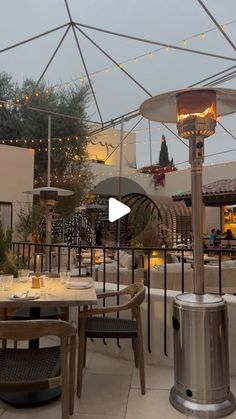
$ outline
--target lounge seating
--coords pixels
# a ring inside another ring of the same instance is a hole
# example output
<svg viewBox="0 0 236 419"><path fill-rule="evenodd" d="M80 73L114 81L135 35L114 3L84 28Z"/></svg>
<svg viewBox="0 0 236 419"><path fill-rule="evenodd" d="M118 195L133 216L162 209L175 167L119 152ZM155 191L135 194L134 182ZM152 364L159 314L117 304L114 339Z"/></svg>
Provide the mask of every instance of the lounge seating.
<svg viewBox="0 0 236 419"><path fill-rule="evenodd" d="M140 280L144 279L144 268L137 268L137 263L134 257L134 269L132 269L132 265L133 261L132 259L132 255L124 251L120 251L119 260L119 278L118 277L118 263L116 259L111 263L105 263L105 282L112 283L117 283L119 279L119 283L123 285L128 285L134 282L140 281ZM104 281L104 266L102 263L97 269L97 279L100 283Z"/></svg>
<svg viewBox="0 0 236 419"><path fill-rule="evenodd" d="M182 263L166 263L166 281L167 289L171 290L175 290L182 291ZM164 289L164 266L160 265L155 269L150 269L150 288ZM184 263L184 292L193 292L194 288L193 283L193 270L190 263ZM148 281L148 278L145 279Z"/></svg>
<svg viewBox="0 0 236 419"><path fill-rule="evenodd" d="M221 267L222 292L229 293L236 293L236 264L234 260L230 260L222 262ZM204 265L204 277L205 291L210 292L219 293L219 265Z"/></svg>

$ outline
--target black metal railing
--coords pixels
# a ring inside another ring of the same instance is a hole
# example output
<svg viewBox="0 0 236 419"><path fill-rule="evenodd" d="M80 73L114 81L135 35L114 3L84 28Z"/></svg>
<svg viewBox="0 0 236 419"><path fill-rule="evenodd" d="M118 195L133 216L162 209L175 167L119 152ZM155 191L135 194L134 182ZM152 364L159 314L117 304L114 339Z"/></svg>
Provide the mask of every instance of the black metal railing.
<svg viewBox="0 0 236 419"><path fill-rule="evenodd" d="M179 291L185 293L185 261L189 261L192 255L192 249L187 247L181 248L160 248L144 247L146 248L119 246L121 247L109 246L87 246L59 244L52 244L21 242L12 242L12 251L19 262L27 268L36 271L36 268L42 272L53 272L59 274L61 270L73 270L75 276L92 276L96 280L96 275L99 263L102 274L102 287L104 292L106 291L107 277L108 270L107 266L108 258L113 259L116 266L114 273L115 283L118 291L122 283L121 266L120 266L122 250L126 252L131 256L131 263L129 263L130 283L134 283L137 278L136 273L139 275L138 278L143 280L147 288L147 335L148 351L151 352L151 306L152 302L151 293L151 274L154 270L151 263L153 255L162 257L163 271L164 310L163 314L164 322L164 354L168 357L167 346L167 316L168 280L168 272L167 265L171 255L177 256L180 263L181 263ZM230 248L205 248L203 252L207 255L208 263L213 259L218 268L218 288L216 292L221 295L223 294L222 271L222 258L229 257L236 260L236 249ZM40 267L36 266L37 255L41 255L40 260ZM96 261L96 252L100 251L100 259ZM119 298L117 302L119 305Z"/></svg>

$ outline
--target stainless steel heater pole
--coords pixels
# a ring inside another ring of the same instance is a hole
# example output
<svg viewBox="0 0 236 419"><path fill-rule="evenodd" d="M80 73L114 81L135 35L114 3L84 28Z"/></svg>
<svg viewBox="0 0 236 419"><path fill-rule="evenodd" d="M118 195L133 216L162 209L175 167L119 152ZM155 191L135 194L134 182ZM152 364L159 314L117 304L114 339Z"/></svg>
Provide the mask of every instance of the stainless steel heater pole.
<svg viewBox="0 0 236 419"><path fill-rule="evenodd" d="M193 259L194 294L180 294L175 298L173 308L174 348L174 362L175 382L170 394L170 401L174 407L183 413L201 418L219 418L229 414L235 409L234 398L229 389L228 339L227 310L226 302L221 297L216 295L204 294L203 234L202 195L202 165L204 157L204 141L202 137L195 137L190 139L191 188L192 196Z"/></svg>

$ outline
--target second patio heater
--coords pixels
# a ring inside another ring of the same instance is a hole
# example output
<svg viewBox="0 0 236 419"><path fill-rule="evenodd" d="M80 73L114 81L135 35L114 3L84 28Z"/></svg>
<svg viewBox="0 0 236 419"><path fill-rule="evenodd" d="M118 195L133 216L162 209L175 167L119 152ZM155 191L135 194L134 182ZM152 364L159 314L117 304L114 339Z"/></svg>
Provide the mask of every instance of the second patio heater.
<svg viewBox="0 0 236 419"><path fill-rule="evenodd" d="M230 114L236 111L236 91L229 89L188 89L170 92L153 97L144 102L140 108L141 114L148 119L160 122L171 123L177 123L178 135L189 140L189 160L191 167L192 215L194 275L194 292L176 295L173 305L174 355L174 367L175 381L170 393L170 401L174 407L183 413L201 418L216 418L225 416L231 413L235 408L234 395L230 392L229 381L228 329L227 320L227 308L226 301L218 295L204 293L203 235L202 178L202 165L204 158L204 138L214 135L217 116Z"/></svg>

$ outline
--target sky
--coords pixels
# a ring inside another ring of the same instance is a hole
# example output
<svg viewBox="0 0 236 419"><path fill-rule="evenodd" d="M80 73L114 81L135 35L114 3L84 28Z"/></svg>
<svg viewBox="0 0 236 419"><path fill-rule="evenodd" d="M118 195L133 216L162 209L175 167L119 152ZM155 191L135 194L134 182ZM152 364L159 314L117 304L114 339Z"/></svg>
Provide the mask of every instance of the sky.
<svg viewBox="0 0 236 419"><path fill-rule="evenodd" d="M83 31L130 74L139 84L153 96L168 91L186 87L236 64L236 51L225 38L201 6L197 0L118 0L68 0L73 21L86 25L150 40L228 57L223 59L176 50L120 37L79 26ZM108 121L139 108L143 101L149 98L148 94L128 77L82 34L77 31L79 44L91 79L103 120ZM69 22L64 0L0 0L0 25L1 29L0 50ZM43 71L67 28L63 28L39 39L0 54L0 70L10 73L20 84L27 76L37 80ZM70 30L45 74L45 81L56 86L71 82L82 83L85 76L85 72L72 31ZM236 114L221 119L221 123L234 135L235 140L218 125L215 135L205 140L205 163L210 163L234 160L236 156ZM170 157L179 168L186 166L188 159L188 142L182 143L170 132L159 123L151 122L151 146L153 163L158 162L162 133L166 138ZM220 25L224 25L224 31L236 45L236 0L203 0L205 5ZM137 143L137 167L151 164L148 120L144 119L135 128ZM91 100L87 110L89 116L92 120L99 121L95 103ZM236 88L236 77L219 85L219 87ZM137 124L139 117L125 123L124 130L130 130ZM175 125L169 125L171 129L176 132Z"/></svg>

